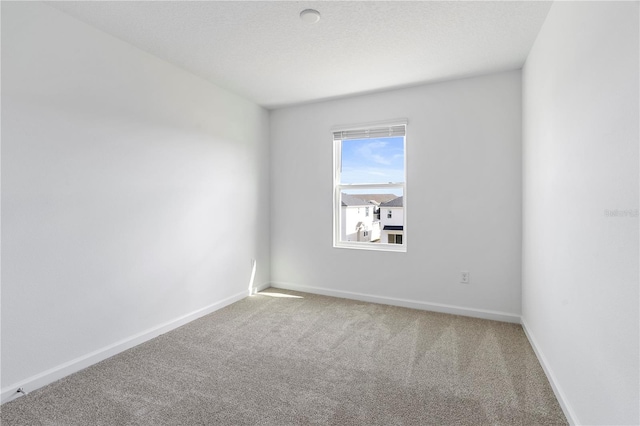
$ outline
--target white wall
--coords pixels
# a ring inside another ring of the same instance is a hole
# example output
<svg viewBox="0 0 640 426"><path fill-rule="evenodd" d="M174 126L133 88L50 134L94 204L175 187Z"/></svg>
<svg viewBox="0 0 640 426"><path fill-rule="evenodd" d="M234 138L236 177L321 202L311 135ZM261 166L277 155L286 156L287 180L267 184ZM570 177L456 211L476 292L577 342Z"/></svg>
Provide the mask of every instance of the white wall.
<svg viewBox="0 0 640 426"><path fill-rule="evenodd" d="M365 241L362 231L356 233L356 226L360 223L364 226L366 230L372 230L373 216L374 205L363 205L359 207L355 206L341 206L341 241ZM366 209L369 208L369 215L366 217ZM366 237L366 241L371 241L370 237Z"/></svg>
<svg viewBox="0 0 640 426"><path fill-rule="evenodd" d="M381 211L380 216L381 226L391 225L394 226L399 226L404 224L404 207L381 207ZM392 214L390 219L388 217L389 210Z"/></svg>
<svg viewBox="0 0 640 426"><path fill-rule="evenodd" d="M272 189L271 232L272 280L274 285L338 295L388 301L404 299L407 305L439 309L441 304L465 308L462 313L484 315L493 310L500 319L519 321L521 301L521 75L519 71L504 73L275 110L271 114L271 171ZM337 125L364 123L398 118L408 118L407 141L407 235L408 249L406 253L340 249L332 247L332 145L331 128ZM300 239L297 234L310 223L317 227L316 239ZM295 204L319 206L308 215L299 216L289 207ZM471 284L459 283L460 270L470 270Z"/></svg>
<svg viewBox="0 0 640 426"><path fill-rule="evenodd" d="M2 396L22 382L28 390L73 369L64 362L79 367L149 336L149 332L182 321L247 295L253 258L257 259L256 286L269 282L269 233L268 112L257 106L63 14L45 4L2 2Z"/></svg>
<svg viewBox="0 0 640 426"><path fill-rule="evenodd" d="M526 62L523 75L524 111L524 170L523 321L572 421L582 424L639 424L639 309L638 237L639 113L638 2L555 2ZM607 210L630 211L635 217L613 217L605 215Z"/></svg>

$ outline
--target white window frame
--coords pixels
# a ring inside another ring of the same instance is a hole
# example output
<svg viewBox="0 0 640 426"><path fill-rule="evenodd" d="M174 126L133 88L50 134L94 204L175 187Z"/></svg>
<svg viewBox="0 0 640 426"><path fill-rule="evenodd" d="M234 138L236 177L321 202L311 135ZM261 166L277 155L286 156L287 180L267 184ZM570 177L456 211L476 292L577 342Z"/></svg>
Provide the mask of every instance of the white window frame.
<svg viewBox="0 0 640 426"><path fill-rule="evenodd" d="M334 206L333 213L333 226L334 230L333 245L336 248L358 249L379 251L402 252L407 251L407 139L407 125L408 121L405 119L394 120L354 125L348 125L336 127L332 129L332 136L337 132L364 130L385 127L398 126L402 125L405 126L404 142L404 182L396 182L369 184L342 184L340 175L341 171L341 155L342 139L334 139L333 142L334 159L333 164L334 168L333 179L334 196L333 201ZM341 235L341 192L345 190L373 190L382 188L393 189L402 189L403 199L403 233L402 244L389 244L382 241L378 243L370 242L340 241Z"/></svg>

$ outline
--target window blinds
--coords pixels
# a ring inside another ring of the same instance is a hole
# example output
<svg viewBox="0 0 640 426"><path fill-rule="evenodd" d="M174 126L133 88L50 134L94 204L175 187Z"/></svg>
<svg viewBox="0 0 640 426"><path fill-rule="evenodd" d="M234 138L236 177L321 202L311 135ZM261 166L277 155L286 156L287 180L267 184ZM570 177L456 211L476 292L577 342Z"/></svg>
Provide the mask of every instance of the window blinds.
<svg viewBox="0 0 640 426"><path fill-rule="evenodd" d="M398 124L400 125L378 126L367 128L348 130L334 131L333 136L334 141L340 140L373 138L388 137L394 137L405 136L406 130L406 124Z"/></svg>

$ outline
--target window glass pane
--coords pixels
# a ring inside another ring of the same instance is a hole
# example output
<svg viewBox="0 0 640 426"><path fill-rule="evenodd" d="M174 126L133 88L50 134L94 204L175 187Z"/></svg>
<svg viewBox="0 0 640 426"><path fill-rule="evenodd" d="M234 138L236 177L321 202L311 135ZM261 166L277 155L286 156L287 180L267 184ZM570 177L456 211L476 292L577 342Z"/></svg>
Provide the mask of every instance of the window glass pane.
<svg viewBox="0 0 640 426"><path fill-rule="evenodd" d="M398 183L404 182L404 137L389 137L381 138L342 140L341 145L341 184L350 184L387 183L391 182Z"/></svg>
<svg viewBox="0 0 640 426"><path fill-rule="evenodd" d="M404 230L404 217L403 188L387 187L388 188L351 189L344 190L340 193L339 242L363 242L383 244L394 244L398 242L397 234L402 234ZM392 217L388 219L386 215L388 211L393 211ZM400 235L399 244L403 243Z"/></svg>

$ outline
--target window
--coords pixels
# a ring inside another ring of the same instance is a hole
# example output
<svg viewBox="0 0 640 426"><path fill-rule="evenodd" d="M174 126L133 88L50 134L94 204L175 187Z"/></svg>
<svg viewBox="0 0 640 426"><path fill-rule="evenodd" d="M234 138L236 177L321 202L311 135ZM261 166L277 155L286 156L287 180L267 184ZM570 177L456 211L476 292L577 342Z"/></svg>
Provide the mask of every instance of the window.
<svg viewBox="0 0 640 426"><path fill-rule="evenodd" d="M334 154L334 247L397 251L406 251L406 210L406 119L391 122L370 125L341 127L333 130ZM402 230L404 234L388 234L389 225ZM364 207L364 216L359 215ZM394 207L393 211L384 207ZM386 215L380 214L386 211Z"/></svg>
<svg viewBox="0 0 640 426"><path fill-rule="evenodd" d="M388 243L391 244L402 244L402 235L400 234L388 234Z"/></svg>

